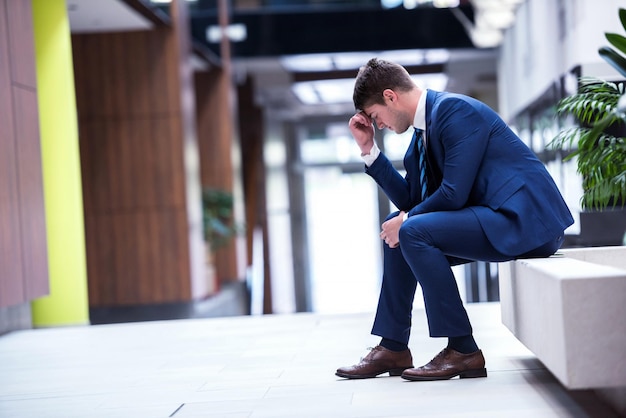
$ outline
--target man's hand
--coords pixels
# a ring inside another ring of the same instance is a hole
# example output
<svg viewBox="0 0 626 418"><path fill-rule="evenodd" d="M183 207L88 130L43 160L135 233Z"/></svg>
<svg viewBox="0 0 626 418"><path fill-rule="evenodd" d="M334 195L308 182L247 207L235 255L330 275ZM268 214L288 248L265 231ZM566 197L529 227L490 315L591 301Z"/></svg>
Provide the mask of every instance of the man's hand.
<svg viewBox="0 0 626 418"><path fill-rule="evenodd" d="M382 224L382 230L380 234L380 238L384 240L387 245L391 248L396 248L399 244L399 230L403 222L404 214L403 210L396 217L391 219L387 221Z"/></svg>
<svg viewBox="0 0 626 418"><path fill-rule="evenodd" d="M372 121L364 112L360 112L351 117L349 124L349 128L357 144L361 150L362 155L369 154L370 151L374 144L374 126Z"/></svg>

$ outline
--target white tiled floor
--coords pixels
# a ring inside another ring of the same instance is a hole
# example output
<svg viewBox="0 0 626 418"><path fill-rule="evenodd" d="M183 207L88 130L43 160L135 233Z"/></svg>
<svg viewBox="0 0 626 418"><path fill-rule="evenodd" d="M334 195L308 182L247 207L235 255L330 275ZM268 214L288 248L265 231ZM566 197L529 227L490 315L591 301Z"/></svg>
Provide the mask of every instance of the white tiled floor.
<svg viewBox="0 0 626 418"><path fill-rule="evenodd" d="M499 303L467 305L475 330L475 336L487 358L488 378L427 382L407 382L398 377L350 381L337 378L334 374L336 367L355 363L377 339L369 334L373 314L326 315L305 314L184 320L20 331L0 337L0 417L4 418L195 417L322 417L612 417L616 416L590 392L569 392L501 325ZM416 365L428 362L443 346L444 340L428 338L424 311L416 310L411 347Z"/></svg>

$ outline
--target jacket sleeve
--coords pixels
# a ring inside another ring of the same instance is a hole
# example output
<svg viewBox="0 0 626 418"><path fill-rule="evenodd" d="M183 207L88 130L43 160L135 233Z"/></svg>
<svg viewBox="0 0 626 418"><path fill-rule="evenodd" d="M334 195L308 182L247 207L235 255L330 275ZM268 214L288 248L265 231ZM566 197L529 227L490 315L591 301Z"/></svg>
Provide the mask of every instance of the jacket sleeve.
<svg viewBox="0 0 626 418"><path fill-rule="evenodd" d="M428 146L441 147L439 154L443 156L441 163L443 177L440 186L433 192L431 196L414 207L409 212L409 216L428 212L458 210L466 205L479 169L481 165L490 137L490 122L486 120L477 108L462 98L454 96L444 99L433 109L431 119L432 126L428 140Z"/></svg>
<svg viewBox="0 0 626 418"><path fill-rule="evenodd" d="M365 172L372 177L383 190L387 196L399 210L407 211L412 207L410 193L410 187L406 179L394 168L392 164L382 152L377 158L372 165L366 168Z"/></svg>

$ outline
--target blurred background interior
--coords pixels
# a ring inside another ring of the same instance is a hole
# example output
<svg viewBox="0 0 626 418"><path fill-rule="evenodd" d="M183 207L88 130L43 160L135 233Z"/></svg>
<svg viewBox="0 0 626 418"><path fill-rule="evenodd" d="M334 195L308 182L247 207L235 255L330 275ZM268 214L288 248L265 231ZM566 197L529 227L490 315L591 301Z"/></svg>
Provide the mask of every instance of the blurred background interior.
<svg viewBox="0 0 626 418"><path fill-rule="evenodd" d="M598 48L606 43L604 32L621 32L617 0L186 0L0 0L0 99L3 157L0 257L0 333L32 327L216 316L303 312L334 313L368 312L375 309L381 277L381 242L377 239L380 222L394 209L367 175L346 123L354 111L351 98L353 82L359 67L374 55L403 64L422 87L468 94L492 106L548 166L577 220L567 232L567 247L623 244L624 211L615 211L609 221L584 221L580 204L582 189L575 161L563 162L564 153L545 149L556 133L574 121L555 116L555 104L577 90L578 77L588 75L621 82L621 76L597 55ZM499 300L497 264L473 263L455 269L462 295L467 303ZM401 167L409 136L376 131L379 147ZM63 13L54 12L58 2L63 3Z"/></svg>

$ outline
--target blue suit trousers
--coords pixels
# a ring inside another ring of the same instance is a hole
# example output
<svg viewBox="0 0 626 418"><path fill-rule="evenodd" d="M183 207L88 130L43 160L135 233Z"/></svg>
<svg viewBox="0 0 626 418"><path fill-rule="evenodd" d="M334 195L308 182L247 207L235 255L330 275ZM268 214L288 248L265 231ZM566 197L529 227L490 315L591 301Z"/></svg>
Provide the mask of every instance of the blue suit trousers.
<svg viewBox="0 0 626 418"><path fill-rule="evenodd" d="M473 211L468 208L455 211L425 213L409 217L402 225L399 235L400 245L394 249L383 243L383 277L378 306L372 330L372 334L408 344L410 335L412 309L417 283L421 286L425 304L430 337L458 337L472 334L472 328L461 298L451 266L474 261L501 262L517 258L546 257L551 255L560 248L563 238L562 234L538 248L527 253L516 256L505 255L500 252L490 243ZM394 212L387 219L397 216L399 212Z"/></svg>

